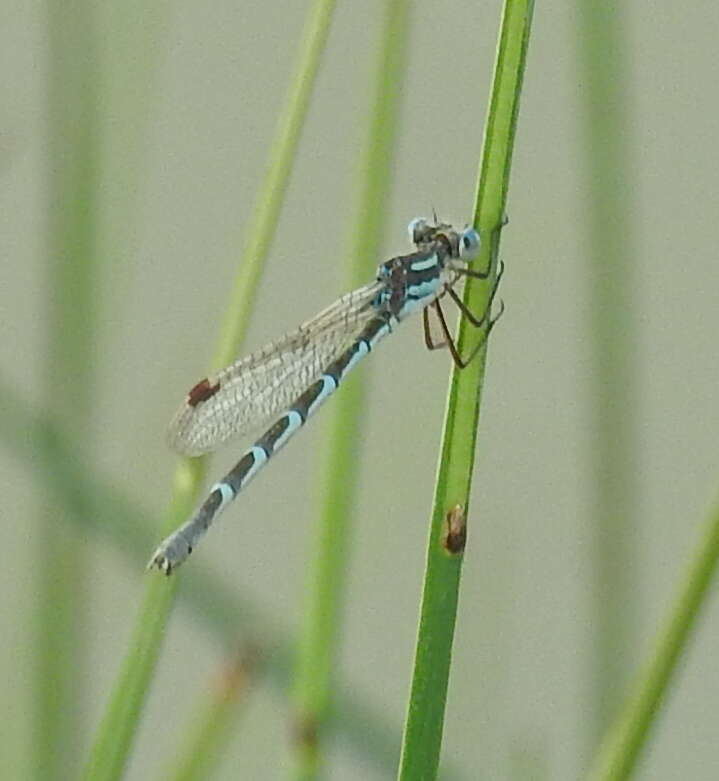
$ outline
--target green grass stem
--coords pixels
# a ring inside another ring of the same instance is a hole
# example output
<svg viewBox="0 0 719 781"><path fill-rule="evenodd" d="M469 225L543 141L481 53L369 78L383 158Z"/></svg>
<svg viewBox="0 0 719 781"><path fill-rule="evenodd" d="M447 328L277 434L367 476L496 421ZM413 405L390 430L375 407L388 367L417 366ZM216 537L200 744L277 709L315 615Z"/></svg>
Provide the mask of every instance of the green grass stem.
<svg viewBox="0 0 719 781"><path fill-rule="evenodd" d="M463 521L468 511L486 353L485 347L466 369L452 373L428 544L426 568L413 676L398 777L402 781L431 781L436 778L440 752L461 572L463 539ZM509 174L533 9L533 0L505 0L476 197L474 223L485 240L475 268L496 267L501 225L506 205ZM486 308L491 284L467 284L464 301L472 312L483 312ZM461 355L469 355L483 335L462 319L457 343ZM448 518L456 533L451 536L455 544L446 544Z"/></svg>
<svg viewBox="0 0 719 781"><path fill-rule="evenodd" d="M323 764L321 740L333 686L350 552L351 518L356 489L357 437L364 393L360 377L350 377L331 411L327 452L321 472L325 487L316 533L316 551L311 565L309 598L299 646L293 701L295 710L295 777L304 781L318 778ZM376 266L382 242L391 178L387 176L394 151L409 25L409 3L405 0L388 0L378 55L374 103L365 149L360 161L359 203L354 232L350 242L347 288L352 289L364 283Z"/></svg>
<svg viewBox="0 0 719 781"><path fill-rule="evenodd" d="M46 335L43 379L46 405L68 430L73 430L83 451L91 446L94 401L97 386L95 336L97 332L98 264L97 242L98 164L98 94L100 85L95 8L92 3L79 2L68 8L52 3L47 5L47 43L46 208ZM33 718L29 776L40 779L70 777L77 771L77 758L84 730L81 717L86 692L88 589L88 551L81 536L70 532L59 516L63 513L41 492L33 570L37 578L31 615L33 634Z"/></svg>
<svg viewBox="0 0 719 781"><path fill-rule="evenodd" d="M719 559L719 506L718 502L695 556L690 563L673 607L642 672L638 677L616 721L607 734L588 777L589 781L624 781L630 778L636 768L640 753L646 743L670 684L698 620L700 610L708 597Z"/></svg>
<svg viewBox="0 0 719 781"><path fill-rule="evenodd" d="M284 195L326 39L334 4L333 0L316 0L310 11L303 36L299 61L283 115L270 154L270 164L249 229L250 240L243 254L212 363L212 368L227 365L236 355L247 328L261 273ZM131 642L90 755L84 776L87 781L112 781L120 777L126 764L164 636L178 578L162 578L153 573L148 584ZM162 526L162 533L168 533L184 521L194 508L206 469L206 459L180 462L176 473L170 506Z"/></svg>
<svg viewBox="0 0 719 781"><path fill-rule="evenodd" d="M250 688L255 666L251 652L238 652L235 659L225 665L211 689L209 700L204 696L196 711L197 716L194 720L190 735L183 738L180 745L187 748L179 752L181 757L178 763L173 759L173 766L167 775L168 781L207 781L214 776L231 741L236 722Z"/></svg>
<svg viewBox="0 0 719 781"><path fill-rule="evenodd" d="M583 2L576 8L577 38L576 51L580 88L580 113L584 164L581 170L586 202L582 212L589 295L588 322L592 369L590 389L591 443L589 447L591 504L590 515L594 539L591 549L591 611L592 645L590 697L594 714L586 722L588 740L593 751L621 702L628 680L628 672L637 661L636 546L635 530L638 514L639 447L637 423L641 418L637 383L636 310L634 275L636 234L633 224L633 169L631 120L632 104L627 87L630 80L628 65L633 56L626 26L628 8L620 4Z"/></svg>
<svg viewBox="0 0 719 781"><path fill-rule="evenodd" d="M283 113L280 118L273 145L270 151L268 166L247 231L248 240L226 311L212 365L216 367L223 367L235 359L238 348L244 338L249 322L248 313L252 310L262 268L276 230L300 138L308 110L322 55L324 51L335 6L337 0L315 0L309 11L303 33L299 56Z"/></svg>

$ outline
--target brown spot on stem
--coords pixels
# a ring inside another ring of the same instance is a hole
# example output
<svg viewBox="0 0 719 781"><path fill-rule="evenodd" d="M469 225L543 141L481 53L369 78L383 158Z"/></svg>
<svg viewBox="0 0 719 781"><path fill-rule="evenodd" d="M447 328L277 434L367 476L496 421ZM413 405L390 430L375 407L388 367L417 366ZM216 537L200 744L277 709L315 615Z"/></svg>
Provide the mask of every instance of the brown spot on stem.
<svg viewBox="0 0 719 781"><path fill-rule="evenodd" d="M466 515L464 509L458 505L447 512L445 518L442 539L442 545L450 554L457 555L464 552L466 541Z"/></svg>
<svg viewBox="0 0 719 781"><path fill-rule="evenodd" d="M292 726L292 738L294 742L300 750L312 753L317 751L319 726L316 717L306 714L299 714L294 720Z"/></svg>
<svg viewBox="0 0 719 781"><path fill-rule="evenodd" d="M219 382L213 385L210 382L208 378L205 378L198 383L188 392L187 402L189 406L194 407L215 395L220 390L220 384Z"/></svg>
<svg viewBox="0 0 719 781"><path fill-rule="evenodd" d="M215 687L216 699L227 702L238 701L252 684L259 660L259 652L257 648L248 644L244 644L236 652L233 658L227 661L218 672Z"/></svg>

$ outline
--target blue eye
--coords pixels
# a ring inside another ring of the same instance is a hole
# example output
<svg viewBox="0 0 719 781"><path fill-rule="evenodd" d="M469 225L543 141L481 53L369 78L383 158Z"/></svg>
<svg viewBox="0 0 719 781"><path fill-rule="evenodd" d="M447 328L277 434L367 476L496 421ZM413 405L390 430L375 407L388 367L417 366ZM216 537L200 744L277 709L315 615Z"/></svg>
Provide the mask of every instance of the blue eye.
<svg viewBox="0 0 719 781"><path fill-rule="evenodd" d="M459 257L464 260L472 260L478 256L480 247L481 240L478 232L473 228L467 228L462 233L459 240Z"/></svg>
<svg viewBox="0 0 719 781"><path fill-rule="evenodd" d="M416 244L420 242L424 233L426 232L427 224L426 218L419 217L412 219L408 225L408 233L411 241Z"/></svg>

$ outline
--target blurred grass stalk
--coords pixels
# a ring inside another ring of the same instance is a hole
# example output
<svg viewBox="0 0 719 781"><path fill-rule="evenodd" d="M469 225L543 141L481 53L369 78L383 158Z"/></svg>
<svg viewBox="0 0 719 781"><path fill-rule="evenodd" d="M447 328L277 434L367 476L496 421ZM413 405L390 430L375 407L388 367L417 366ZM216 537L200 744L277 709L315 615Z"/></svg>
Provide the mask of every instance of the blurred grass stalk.
<svg viewBox="0 0 719 781"><path fill-rule="evenodd" d="M353 376L344 383L342 392L332 408L328 432L328 445L320 474L325 487L315 535L315 555L309 571L309 598L300 638L293 698L294 777L306 781L320 777L324 761L321 743L333 686L350 554L351 515L356 493L359 424L364 400L362 376ZM406 46L409 33L409 0L388 0L385 4L382 38L378 48L374 103L365 149L360 159L359 199L354 231L350 241L347 289L353 289L365 283L376 267L385 227L402 84L404 79Z"/></svg>
<svg viewBox="0 0 719 781"><path fill-rule="evenodd" d="M96 383L95 339L98 289L97 221L99 152L98 141L100 70L96 49L97 19L93 2L79 2L68 7L53 2L45 5L47 29L47 137L46 334L43 383L46 407L67 431L73 431L80 451L90 451ZM87 657L88 574L91 569L86 546L80 534L69 531L62 515L67 511L60 507L41 491L37 530L33 619L34 687L32 736L28 759L33 776L40 779L73 777L83 734L81 713L85 705Z"/></svg>
<svg viewBox="0 0 719 781"><path fill-rule="evenodd" d="M242 257L211 368L223 367L235 358L246 331L262 269L275 230L301 131L304 122L335 4L334 0L316 0L309 12L303 36L299 61L270 154L270 165L248 229L249 242ZM131 642L86 766L85 778L92 781L118 779L126 764L152 676L154 672L178 580L177 576L163 579L154 572L150 578ZM205 472L206 459L181 460L176 473L170 505L161 532L168 533L185 520L194 507Z"/></svg>
<svg viewBox="0 0 719 781"><path fill-rule="evenodd" d="M605 738L589 776L589 781L624 781L630 778L636 766L640 752L645 743L682 654L686 649L701 608L708 595L719 562L719 505L718 501L704 536L689 566L673 607L642 672L638 677L617 719Z"/></svg>
<svg viewBox="0 0 719 781"><path fill-rule="evenodd" d="M592 654L589 701L593 716L587 719L588 738L592 751L608 726L624 694L637 647L636 525L638 518L638 447L636 423L639 419L635 337L636 332L633 276L635 236L633 225L631 118L631 100L628 93L630 53L624 18L629 11L621 3L582 2L576 8L578 73L581 86L580 116L583 130L586 252L589 287L589 332L593 367L590 393L591 441L589 447L592 500L589 519L593 533L591 600Z"/></svg>
<svg viewBox="0 0 719 781"><path fill-rule="evenodd" d="M257 661L252 650L245 648L237 651L234 660L228 661L220 671L209 697L203 693L189 737L184 735L177 753L181 757L178 762L174 756L167 777L168 781L207 781L214 776L232 738L232 729L237 720L241 705L246 703L246 697L252 685Z"/></svg>
<svg viewBox="0 0 719 781"><path fill-rule="evenodd" d="M464 523L468 510L486 355L485 345L470 365L460 372L455 367L452 373L428 544L426 567L414 668L398 777L402 781L431 781L436 777L440 752L461 572ZM489 110L487 117L474 213L474 223L483 238L480 255L473 265L475 269L497 268L500 232L505 210L512 153L533 10L533 0L505 0L497 51ZM463 301L471 311L479 314L486 310L492 283L492 279L477 285L468 280ZM482 338L484 330L474 328L461 317L458 340L459 353L467 357ZM459 527L455 546L448 544L446 523ZM461 548L451 554L447 548Z"/></svg>

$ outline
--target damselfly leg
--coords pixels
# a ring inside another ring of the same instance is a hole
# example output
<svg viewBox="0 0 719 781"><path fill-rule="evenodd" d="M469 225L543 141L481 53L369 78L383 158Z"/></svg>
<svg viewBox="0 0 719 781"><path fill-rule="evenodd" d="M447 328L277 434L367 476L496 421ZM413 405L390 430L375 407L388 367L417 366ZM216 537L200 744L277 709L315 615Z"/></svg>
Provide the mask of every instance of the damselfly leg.
<svg viewBox="0 0 719 781"><path fill-rule="evenodd" d="M504 302L500 301L500 310L495 316L491 316L491 311L498 287L504 271L504 263L500 261L499 268L491 289L489 298L483 313L479 318L468 308L461 298L454 290L452 285L447 285L444 292L450 296L463 315L473 327L479 328L487 326L482 339L473 349L469 357L463 360L460 355L447 323L439 297L423 310L424 337L427 348L433 350L448 347L456 366L461 369L465 368L471 362L485 342L491 330L504 312ZM435 310L444 337L441 342L435 342L432 336L429 320L429 312L430 308ZM485 272L464 269L458 270L460 274L481 279L488 279L491 270Z"/></svg>

